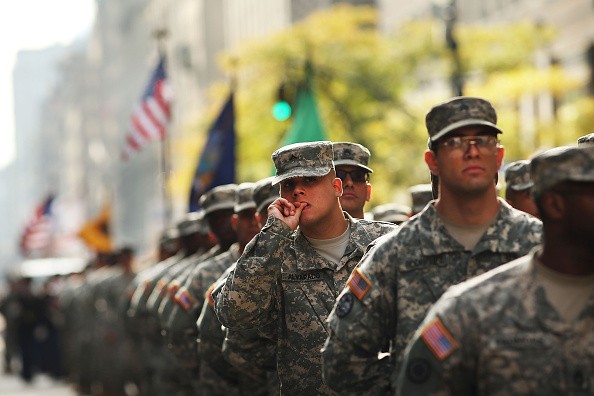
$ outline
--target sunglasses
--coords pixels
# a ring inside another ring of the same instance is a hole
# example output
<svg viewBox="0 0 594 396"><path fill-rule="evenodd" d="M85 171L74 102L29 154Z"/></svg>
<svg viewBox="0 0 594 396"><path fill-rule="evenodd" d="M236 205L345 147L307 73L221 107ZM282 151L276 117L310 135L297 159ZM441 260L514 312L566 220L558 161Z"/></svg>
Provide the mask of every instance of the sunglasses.
<svg viewBox="0 0 594 396"><path fill-rule="evenodd" d="M336 176L342 180L344 183L346 180L347 176L350 176L351 180L355 183L360 183L367 182L368 180L368 172L364 170L360 169L352 170L353 171L338 170L337 168L336 172Z"/></svg>

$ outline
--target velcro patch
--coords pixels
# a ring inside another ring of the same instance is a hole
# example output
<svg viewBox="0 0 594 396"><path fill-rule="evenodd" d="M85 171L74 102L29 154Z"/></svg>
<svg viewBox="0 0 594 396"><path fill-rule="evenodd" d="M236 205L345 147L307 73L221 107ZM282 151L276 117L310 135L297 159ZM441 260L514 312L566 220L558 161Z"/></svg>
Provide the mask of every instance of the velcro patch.
<svg viewBox="0 0 594 396"><path fill-rule="evenodd" d="M178 280L174 280L169 284L168 289L168 291L171 299L174 300L175 298L175 296L180 288L180 283Z"/></svg>
<svg viewBox="0 0 594 396"><path fill-rule="evenodd" d="M186 288L182 288L175 296L175 301L186 311L187 311L193 307L196 303L196 301Z"/></svg>
<svg viewBox="0 0 594 396"><path fill-rule="evenodd" d="M208 303L210 306L214 308L214 300L212 296L212 292L216 286L217 284L215 281L209 288L205 294L205 299Z"/></svg>
<svg viewBox="0 0 594 396"><path fill-rule="evenodd" d="M369 280L360 272L357 267L352 273L347 283L348 286L353 294L360 300L364 299L363 298L371 288L371 284Z"/></svg>
<svg viewBox="0 0 594 396"><path fill-rule="evenodd" d="M456 341L450 333L441 322L439 319L436 319L428 324L422 331L421 336L427 346L438 360L442 361L457 349L458 345Z"/></svg>

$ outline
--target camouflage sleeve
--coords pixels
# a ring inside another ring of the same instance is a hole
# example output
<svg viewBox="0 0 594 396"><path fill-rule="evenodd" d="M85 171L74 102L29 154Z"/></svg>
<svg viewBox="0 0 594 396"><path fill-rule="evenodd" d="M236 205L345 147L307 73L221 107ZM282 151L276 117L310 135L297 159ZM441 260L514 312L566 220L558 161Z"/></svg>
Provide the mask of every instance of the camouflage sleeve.
<svg viewBox="0 0 594 396"><path fill-rule="evenodd" d="M224 333L218 320L215 315L214 310L211 304L205 303L199 318L196 324L198 328L198 357L204 364L208 364L211 368L222 377L229 377L231 380L236 374L230 364L224 358L221 350L224 338Z"/></svg>
<svg viewBox="0 0 594 396"><path fill-rule="evenodd" d="M278 307L276 287L276 283L280 276L282 259L293 259L287 256L293 254L291 248L292 240L290 236L292 232L290 228L280 220L270 217L267 223L256 237L249 243L238 261L235 269L227 278L215 299L215 310L220 322L228 328L244 330L261 327L276 320L278 316L277 307Z"/></svg>
<svg viewBox="0 0 594 396"><path fill-rule="evenodd" d="M389 392L391 367L389 356L386 352L394 330L389 318L393 316L395 298L393 284L395 275L393 273L394 262L385 262L385 253L389 246L384 246L376 240L362 259L358 267L354 270L329 317L329 335L322 350L323 370L324 381L332 388L342 394L350 393L359 394L382 394Z"/></svg>
<svg viewBox="0 0 594 396"><path fill-rule="evenodd" d="M444 295L431 310L417 330L405 351L403 361L395 385L396 395L471 395L476 393L475 369L476 359L473 349L474 344L472 334L476 329L477 323L472 314L468 303L464 304L457 299Z"/></svg>
<svg viewBox="0 0 594 396"><path fill-rule="evenodd" d="M276 371L276 343L268 338L262 336L259 332L254 330L244 331L240 331L227 329L222 351L224 356L232 365L248 375L257 377L262 376L264 372L272 371Z"/></svg>

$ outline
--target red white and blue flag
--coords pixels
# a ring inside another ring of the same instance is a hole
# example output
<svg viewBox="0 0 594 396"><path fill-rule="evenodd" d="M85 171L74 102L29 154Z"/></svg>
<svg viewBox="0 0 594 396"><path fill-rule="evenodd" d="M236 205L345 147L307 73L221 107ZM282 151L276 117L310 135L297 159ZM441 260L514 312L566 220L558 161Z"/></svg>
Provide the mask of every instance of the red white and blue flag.
<svg viewBox="0 0 594 396"><path fill-rule="evenodd" d="M165 137L168 125L171 118L171 112L172 92L167 77L165 67L165 58L161 57L146 89L132 114L130 129L126 137L125 147L122 153L122 158L125 160L129 159L131 155L141 150L144 145L156 140L161 140Z"/></svg>
<svg viewBox="0 0 594 396"><path fill-rule="evenodd" d="M55 197L51 194L41 202L35 209L30 219L29 219L21 236L20 243L21 254L26 257L34 255L44 256L47 255L52 243L52 217L51 208Z"/></svg>
<svg viewBox="0 0 594 396"><path fill-rule="evenodd" d="M430 323L422 330L421 335L422 339L437 359L442 361L458 348L457 342L454 338L441 322L439 319L436 319Z"/></svg>

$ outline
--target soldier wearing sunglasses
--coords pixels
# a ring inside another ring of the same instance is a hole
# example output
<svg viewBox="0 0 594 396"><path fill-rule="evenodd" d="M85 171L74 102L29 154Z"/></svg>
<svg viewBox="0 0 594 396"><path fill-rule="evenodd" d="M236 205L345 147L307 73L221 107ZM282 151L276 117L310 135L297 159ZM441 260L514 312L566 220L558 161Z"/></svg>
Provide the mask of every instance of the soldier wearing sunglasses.
<svg viewBox="0 0 594 396"><path fill-rule="evenodd" d="M371 185L369 182L369 175L374 171L368 165L370 155L370 151L365 147L359 144L347 142L337 142L333 144L333 159L337 176L342 182L343 192L341 197L339 198L342 209L355 218L364 218L364 205L370 200L371 192Z"/></svg>
<svg viewBox="0 0 594 396"><path fill-rule="evenodd" d="M438 178L438 197L396 231L370 244L365 255L353 272L328 319L329 336L322 350L324 382L342 394L391 394L405 346L431 306L449 286L459 283L526 254L541 241L542 225L538 219L513 208L496 194L496 176L502 161L504 150L497 138L501 131L497 124L496 112L487 100L471 97L456 97L431 109L425 118L430 142L424 158L432 175Z"/></svg>

